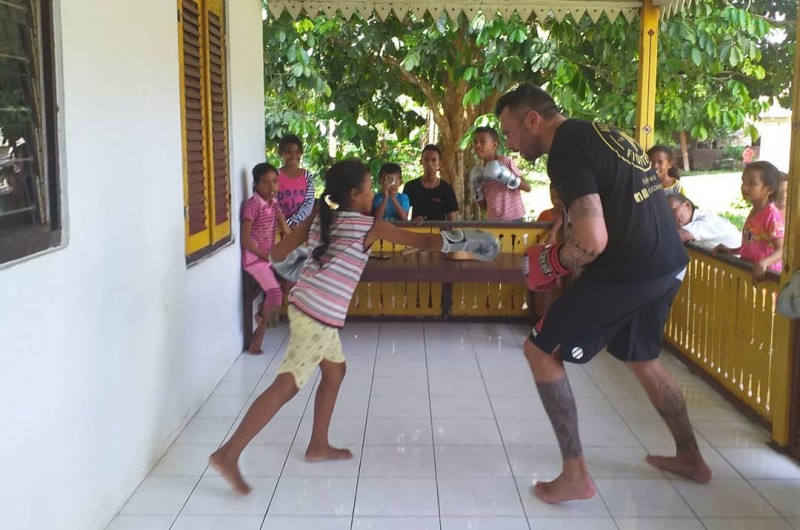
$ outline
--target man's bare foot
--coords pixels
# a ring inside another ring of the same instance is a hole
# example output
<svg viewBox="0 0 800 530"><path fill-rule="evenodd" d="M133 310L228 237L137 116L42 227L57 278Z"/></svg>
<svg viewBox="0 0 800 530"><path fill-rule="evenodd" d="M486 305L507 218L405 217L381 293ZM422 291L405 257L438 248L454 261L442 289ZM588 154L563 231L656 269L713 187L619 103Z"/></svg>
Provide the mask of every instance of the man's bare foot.
<svg viewBox="0 0 800 530"><path fill-rule="evenodd" d="M649 464L661 470L668 471L679 475L696 482L703 484L707 483L711 480L712 474L710 469L699 454L695 455L685 455L670 457L647 455L645 459Z"/></svg>
<svg viewBox="0 0 800 530"><path fill-rule="evenodd" d="M571 500L589 499L595 496L596 492L595 487L591 479L588 475L578 479L571 479L566 477L562 474L552 481L548 482L538 482L533 485L533 491L535 495L545 502L551 504L555 504Z"/></svg>
<svg viewBox="0 0 800 530"><path fill-rule="evenodd" d="M244 480L238 468L238 462L226 460L220 449L209 456L209 462L212 467L219 472L222 477L228 482L235 492L245 495L251 492L252 488Z"/></svg>
<svg viewBox="0 0 800 530"><path fill-rule="evenodd" d="M305 460L309 462L316 462L330 460L343 460L352 459L353 455L351 451L347 449L335 448L329 445L318 448L309 446L305 453Z"/></svg>

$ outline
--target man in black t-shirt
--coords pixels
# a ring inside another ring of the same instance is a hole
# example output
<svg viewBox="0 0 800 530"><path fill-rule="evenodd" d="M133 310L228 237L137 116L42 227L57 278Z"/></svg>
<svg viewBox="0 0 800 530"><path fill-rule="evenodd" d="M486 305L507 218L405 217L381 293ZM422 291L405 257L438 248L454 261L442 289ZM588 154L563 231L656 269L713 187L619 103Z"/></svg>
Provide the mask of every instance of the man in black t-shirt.
<svg viewBox="0 0 800 530"><path fill-rule="evenodd" d="M441 152L437 146L430 144L424 147L422 153L423 177L407 182L402 193L408 195L411 207L413 220L417 225L424 221L450 221L455 220L459 207L453 187L448 183L440 179L438 174L441 158Z"/></svg>
<svg viewBox="0 0 800 530"><path fill-rule="evenodd" d="M575 401L566 374L563 362L586 363L604 347L634 372L675 439L676 457L648 456L646 461L659 469L674 472L700 483L709 482L711 474L699 451L679 387L659 361L664 325L673 299L681 283L689 259L677 234L663 191L644 151L632 138L610 127L562 117L550 96L537 86L523 85L501 97L496 108L509 147L531 162L548 153L548 175L564 203L571 229L564 244L555 246L535 245L527 250L524 271L530 289L545 290L560 276L581 270L581 274L533 328L524 348L536 385L557 437L563 458L562 473L553 481L536 483L534 493L548 503L594 497L595 489L584 460L579 436Z"/></svg>

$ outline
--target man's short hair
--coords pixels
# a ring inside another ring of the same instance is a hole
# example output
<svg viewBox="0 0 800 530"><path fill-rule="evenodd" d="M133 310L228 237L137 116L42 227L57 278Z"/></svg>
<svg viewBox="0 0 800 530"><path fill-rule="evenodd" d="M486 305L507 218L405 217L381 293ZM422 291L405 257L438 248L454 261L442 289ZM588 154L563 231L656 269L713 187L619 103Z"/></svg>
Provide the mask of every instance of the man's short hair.
<svg viewBox="0 0 800 530"><path fill-rule="evenodd" d="M516 113L521 110L533 110L546 119L550 119L560 113L553 99L548 93L538 86L530 84L522 84L513 90L506 93L499 99L496 105L495 114L498 116L507 108L512 112Z"/></svg>

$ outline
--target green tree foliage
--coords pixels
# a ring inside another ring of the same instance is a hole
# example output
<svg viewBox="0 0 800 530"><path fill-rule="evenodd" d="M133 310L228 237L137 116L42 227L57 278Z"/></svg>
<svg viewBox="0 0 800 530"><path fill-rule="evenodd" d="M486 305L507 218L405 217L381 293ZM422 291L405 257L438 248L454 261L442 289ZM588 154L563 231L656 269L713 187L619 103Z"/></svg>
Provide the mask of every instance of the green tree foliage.
<svg viewBox="0 0 800 530"><path fill-rule="evenodd" d="M331 150L336 158L357 156L377 166L384 161L416 162L427 131L426 114L418 109L429 109L439 131L439 144L444 152L442 175L454 184L459 197L464 197L465 149L476 121L487 122L499 95L522 80L545 85L568 115L612 123L626 130L633 130L637 72L638 26L619 19L545 21L476 17L470 20L461 14L457 19L407 16L402 20L391 15L383 22L376 16L354 15L350 20L323 16L293 20L285 13L278 18L267 17L264 28L267 139L273 144L287 131L298 133L306 140L310 163L320 168L328 163ZM760 96L785 96L787 75L776 73L775 57L786 53L787 43L769 40L777 10L756 13L714 0L697 0L685 13L662 20L659 42L657 132L663 140L684 129L699 140L724 135L743 128L765 105Z"/></svg>
<svg viewBox="0 0 800 530"><path fill-rule="evenodd" d="M789 81L785 74L767 79L765 67L764 53L780 47L767 41L772 27L768 21L745 10L728 5L721 7L711 0L696 2L683 13L663 20L660 27L657 79L656 130L658 138L669 143L676 132L688 131L692 137L702 140L727 136L742 129L768 105L761 97L782 96L787 91ZM561 103L574 115L609 122L628 130L634 127L637 66L638 33L622 20L595 24L585 18L580 24L568 21L551 24L551 38L555 40L558 55L564 60L550 82L561 91Z"/></svg>
<svg viewBox="0 0 800 530"><path fill-rule="evenodd" d="M334 126L340 156L347 156L351 151L376 164L388 159L405 161L418 158L426 129L426 116L414 109L429 109L439 132L439 144L443 151L442 174L463 197L463 139L478 118L491 113L499 94L522 80L545 81L538 73L543 57L548 56L546 40L538 37L538 26L525 24L517 16L507 23L498 17L487 21L480 15L470 22L463 14L455 22L444 16L435 21L429 14L419 21L409 17L402 21L391 15L386 21L354 15L348 22L335 16L293 21L285 14L278 19L265 21L265 47L268 65L267 72L267 136L272 140L287 130L304 133L309 140L327 151L330 146L330 123ZM313 124L298 116L310 107L316 111L311 120L317 124L318 133L313 131Z"/></svg>

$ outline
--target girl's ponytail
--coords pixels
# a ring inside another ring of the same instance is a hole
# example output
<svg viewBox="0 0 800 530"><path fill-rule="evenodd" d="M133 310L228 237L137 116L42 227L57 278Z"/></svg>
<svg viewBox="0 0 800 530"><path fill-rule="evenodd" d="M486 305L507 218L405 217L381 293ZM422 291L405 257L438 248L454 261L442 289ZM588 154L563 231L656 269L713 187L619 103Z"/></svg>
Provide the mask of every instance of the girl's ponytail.
<svg viewBox="0 0 800 530"><path fill-rule="evenodd" d="M312 255L318 262L326 252L330 244L330 236L331 226L333 219L333 211L328 203L329 195L327 187L326 187L319 202L320 233L321 243L313 250Z"/></svg>
<svg viewBox="0 0 800 530"><path fill-rule="evenodd" d="M325 188L321 197L319 209L321 243L312 251L312 257L318 261L324 256L330 245L330 238L334 215L331 202L338 208L346 209L350 208L350 194L353 189L359 189L370 174L368 166L356 160L348 160L339 162L329 168L325 174Z"/></svg>

